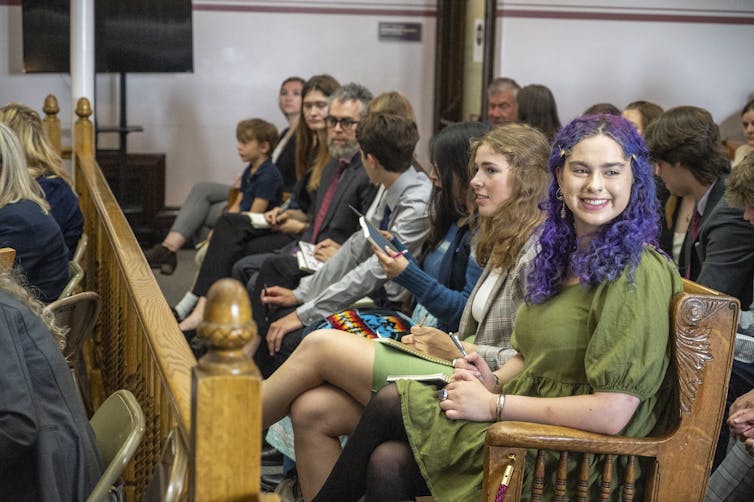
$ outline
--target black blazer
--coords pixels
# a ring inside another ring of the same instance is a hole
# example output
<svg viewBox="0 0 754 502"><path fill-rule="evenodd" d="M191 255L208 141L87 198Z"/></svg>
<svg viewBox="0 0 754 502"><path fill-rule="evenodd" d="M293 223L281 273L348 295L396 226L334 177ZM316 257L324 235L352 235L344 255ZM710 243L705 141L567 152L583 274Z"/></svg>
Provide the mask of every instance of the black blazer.
<svg viewBox="0 0 754 502"><path fill-rule="evenodd" d="M357 152L343 173L334 196L325 216L322 225L317 241L319 242L329 238L340 244L346 241L359 227L355 213L349 208L349 204L364 214L370 206L378 188L370 182L361 161L361 157ZM324 169L320 185L317 190L314 203L310 209L310 226L304 233L301 240L309 242L311 239L317 212L322 203L328 188L336 173L339 160L331 160Z"/></svg>
<svg viewBox="0 0 754 502"><path fill-rule="evenodd" d="M690 279L703 285L737 298L741 301L741 307L745 309L752 303L752 280L754 276L754 227L743 219L743 209L728 206L724 196L725 184L725 176L719 176L711 191L701 220L697 239L691 243L690 228L685 237L679 263L679 270L682 276L686 277L686 268L690 267Z"/></svg>
<svg viewBox="0 0 754 502"><path fill-rule="evenodd" d="M29 285L37 289L39 299L46 303L56 300L68 282L68 251L59 227L49 211L46 215L34 201L24 199L17 202L0 207L0 247L13 247L16 251L15 265L21 268Z"/></svg>
<svg viewBox="0 0 754 502"><path fill-rule="evenodd" d="M291 192L296 183L295 160L295 153L296 135L294 133L283 148L275 163L278 168L283 180L283 192ZM280 138L279 143L288 131L288 127L280 133Z"/></svg>

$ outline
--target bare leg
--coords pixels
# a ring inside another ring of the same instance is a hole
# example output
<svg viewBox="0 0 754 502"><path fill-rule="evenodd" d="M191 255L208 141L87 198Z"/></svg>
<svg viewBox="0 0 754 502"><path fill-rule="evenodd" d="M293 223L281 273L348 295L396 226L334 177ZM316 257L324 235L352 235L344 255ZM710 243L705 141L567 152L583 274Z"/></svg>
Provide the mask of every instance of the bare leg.
<svg viewBox="0 0 754 502"><path fill-rule="evenodd" d="M262 392L263 414L263 427L268 427L288 414L291 403L301 394L326 382L341 389L362 405L366 405L371 396L372 369L374 361L374 342L348 333L335 330L318 330L304 337L301 343L285 363L264 382Z"/></svg>
<svg viewBox="0 0 754 502"><path fill-rule="evenodd" d="M185 331L192 329L196 329L203 319L204 310L206 305L206 297L201 296L198 300L191 314L182 321L181 321L179 325L180 329Z"/></svg>
<svg viewBox="0 0 754 502"><path fill-rule="evenodd" d="M324 384L302 394L292 403L290 415L293 425L298 477L305 500L310 500L318 492L341 453L339 435L348 435L353 431L361 415L363 406L341 390L328 384Z"/></svg>

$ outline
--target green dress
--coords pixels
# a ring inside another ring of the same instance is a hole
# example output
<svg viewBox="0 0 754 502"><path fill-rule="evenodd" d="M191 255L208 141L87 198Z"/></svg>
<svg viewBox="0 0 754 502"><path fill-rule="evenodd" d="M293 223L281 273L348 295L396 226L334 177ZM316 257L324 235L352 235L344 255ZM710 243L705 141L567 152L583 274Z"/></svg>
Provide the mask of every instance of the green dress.
<svg viewBox="0 0 754 502"><path fill-rule="evenodd" d="M660 434L669 426L672 415L671 403L672 381L668 368L670 359L669 334L669 310L672 296L682 290L681 280L674 265L654 248L647 247L631 277L626 271L614 281L587 288L580 285L566 286L558 295L539 305L525 305L518 312L512 342L524 359L524 370L506 385L503 391L508 394L542 397L556 397L588 394L599 391L625 393L638 397L641 403L620 435L638 437ZM410 444L421 471L436 501L477 501L481 499L484 439L489 423L448 420L439 408L435 389L416 382L401 381L396 384L401 397L402 413ZM602 461L596 457L592 470L595 475ZM552 481L546 480L545 495L551 492ZM523 495L525 499L529 497L527 481Z"/></svg>

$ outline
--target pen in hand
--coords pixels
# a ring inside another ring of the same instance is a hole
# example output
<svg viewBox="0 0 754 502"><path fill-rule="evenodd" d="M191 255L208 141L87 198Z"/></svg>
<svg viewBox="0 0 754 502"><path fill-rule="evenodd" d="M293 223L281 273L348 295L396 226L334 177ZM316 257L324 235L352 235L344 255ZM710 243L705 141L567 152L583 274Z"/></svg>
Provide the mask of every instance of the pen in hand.
<svg viewBox="0 0 754 502"><path fill-rule="evenodd" d="M267 303L263 303L264 311L264 316L265 322L269 324L270 320L269 313L269 306ZM267 285L268 284L264 283L263 288L263 296L267 297Z"/></svg>
<svg viewBox="0 0 754 502"><path fill-rule="evenodd" d="M464 358L468 355L466 351L458 338L455 333L452 332L448 333L448 334L451 340L461 353Z"/></svg>

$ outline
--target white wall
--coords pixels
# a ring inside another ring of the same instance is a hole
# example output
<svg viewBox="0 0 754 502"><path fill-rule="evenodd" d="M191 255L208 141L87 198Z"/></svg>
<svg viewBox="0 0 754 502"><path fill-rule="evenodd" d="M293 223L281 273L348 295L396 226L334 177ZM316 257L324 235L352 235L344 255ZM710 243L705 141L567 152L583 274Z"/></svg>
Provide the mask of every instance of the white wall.
<svg viewBox="0 0 754 502"><path fill-rule="evenodd" d="M540 83L550 87L558 103L561 121L565 123L596 102L610 102L621 108L633 100L643 99L656 102L665 108L681 105L694 105L708 109L721 126L722 136L741 138L740 109L754 94L754 0L642 0L602 2L586 0L559 0L553 1L498 2L498 46L496 74L514 77L521 85ZM731 24L732 17L749 24ZM698 22L679 22L692 16ZM588 19L601 16L608 19ZM726 23L718 22L721 16Z"/></svg>
<svg viewBox="0 0 754 502"><path fill-rule="evenodd" d="M411 0L399 3L380 0L369 2L369 11L359 12L365 3L347 1L309 2L311 12L286 12L287 8L308 2L242 1L205 1L194 1L194 74L129 74L128 79L128 123L144 126L144 133L130 134L128 142L129 152L165 152L167 156L166 204L179 205L195 181L202 180L232 181L242 168L235 150L235 125L239 120L253 116L262 117L282 127L284 120L277 107L277 94L280 82L289 75L296 74L306 78L317 73L330 73L342 83L353 81L365 84L374 94L395 89L405 94L416 108L422 141L417 153L426 159L426 141L431 133L435 33L434 0ZM55 93L61 102L61 119L70 116L70 78L66 75L20 75L21 45L21 6L3 6L0 0L0 59L10 54L16 65L0 62L0 102L20 101L40 109L46 94ZM97 114L100 125L115 125L118 120L118 75L99 75L97 79ZM422 22L422 42L379 42L377 31L378 21ZM117 147L117 135L100 135L100 147ZM19 26L7 31L10 24Z"/></svg>
<svg viewBox="0 0 754 502"><path fill-rule="evenodd" d="M342 82L359 81L377 93L393 89L405 93L416 107L422 140L418 154L424 158L431 125L435 31L435 0L327 0L194 0L194 74L129 75L128 80L128 123L142 125L146 131L129 136L130 152L165 152L167 156L166 203L179 205L195 180L231 180L241 168L235 152L234 125L239 120L253 115L284 125L276 105L277 85L290 73L308 77L315 73L330 72ZM664 107L690 103L707 108L723 126L723 136L740 136L739 110L748 97L754 97L754 0L587 0L507 1L498 2L498 43L496 73L515 77L521 84L540 83L550 86L559 104L563 123L596 101L609 101L619 106L640 98L656 101ZM40 108L47 93L59 96L63 121L71 115L69 75L21 73L21 9L19 0L0 0L0 103L15 100ZM97 77L97 115L101 125L117 124L118 78L114 74ZM422 22L422 42L378 42L378 21ZM116 146L116 136L102 136L101 146ZM712 16L722 16L739 24L710 23ZM699 23L678 22L694 15ZM607 19L589 19L601 15Z"/></svg>

